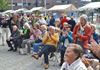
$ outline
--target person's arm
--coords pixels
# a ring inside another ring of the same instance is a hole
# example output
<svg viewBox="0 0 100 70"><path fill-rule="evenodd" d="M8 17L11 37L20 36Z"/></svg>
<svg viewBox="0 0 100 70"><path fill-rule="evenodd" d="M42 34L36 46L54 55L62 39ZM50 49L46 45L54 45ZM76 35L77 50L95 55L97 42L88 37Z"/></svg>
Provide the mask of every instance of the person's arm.
<svg viewBox="0 0 100 70"><path fill-rule="evenodd" d="M95 42L91 42L91 46L90 49L95 57L99 59L100 61L100 45L99 45Z"/></svg>
<svg viewBox="0 0 100 70"><path fill-rule="evenodd" d="M49 37L48 38L48 33L46 33L43 38L42 41L43 44L45 44L47 40Z"/></svg>
<svg viewBox="0 0 100 70"><path fill-rule="evenodd" d="M80 39L81 40L86 41L84 40L89 40L91 36L92 32L91 27L88 25L86 25L84 29L85 34L84 35L78 34L78 36Z"/></svg>
<svg viewBox="0 0 100 70"><path fill-rule="evenodd" d="M72 33L71 33L67 35L67 37L70 43L71 42L73 41Z"/></svg>
<svg viewBox="0 0 100 70"><path fill-rule="evenodd" d="M76 42L77 38L77 34L79 30L80 24L78 24L80 23L76 24L73 30L73 36L72 34L74 42Z"/></svg>
<svg viewBox="0 0 100 70"><path fill-rule="evenodd" d="M57 32L55 35L52 35L50 36L51 38L54 42L58 42L59 40L59 36Z"/></svg>

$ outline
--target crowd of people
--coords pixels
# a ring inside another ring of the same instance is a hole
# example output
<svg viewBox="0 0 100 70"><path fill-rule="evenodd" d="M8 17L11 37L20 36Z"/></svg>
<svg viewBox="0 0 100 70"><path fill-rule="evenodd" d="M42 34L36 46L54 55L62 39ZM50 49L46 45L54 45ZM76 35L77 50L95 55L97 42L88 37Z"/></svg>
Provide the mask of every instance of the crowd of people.
<svg viewBox="0 0 100 70"><path fill-rule="evenodd" d="M51 14L47 16L49 17L43 17L43 15L36 16L35 14L27 14L29 15L23 14L13 14L9 16L7 15L3 16L2 14L0 17L1 36L2 38L2 45L6 45L6 42L9 48L8 51L12 51L14 52L19 51L19 54L23 55L28 54L33 55L31 56L38 60L43 54L44 56L44 68L47 69L49 68L49 58L49 54L51 54L50 56L53 57L54 52L59 51L56 53L60 53L60 62L59 66L61 66L61 69L59 70L100 70L100 62L99 64L100 58L100 53L99 36L96 32L95 29L96 31L95 25L89 22L88 22L86 14L79 17L79 21L75 21L74 18L75 17L70 17L70 19L67 18L67 16L63 15L58 18L55 19L53 15ZM5 36L4 36L6 33L6 39Z"/></svg>

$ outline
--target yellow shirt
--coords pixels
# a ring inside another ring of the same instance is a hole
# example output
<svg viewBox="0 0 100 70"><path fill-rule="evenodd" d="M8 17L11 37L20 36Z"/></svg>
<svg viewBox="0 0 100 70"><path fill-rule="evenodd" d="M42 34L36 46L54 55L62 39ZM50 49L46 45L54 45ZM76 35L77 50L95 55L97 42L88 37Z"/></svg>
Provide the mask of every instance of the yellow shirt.
<svg viewBox="0 0 100 70"><path fill-rule="evenodd" d="M57 33L55 33L52 35L50 37L48 31L44 36L42 41L44 45L45 44L48 45L52 45L56 47L57 47L57 46L59 39L59 34Z"/></svg>

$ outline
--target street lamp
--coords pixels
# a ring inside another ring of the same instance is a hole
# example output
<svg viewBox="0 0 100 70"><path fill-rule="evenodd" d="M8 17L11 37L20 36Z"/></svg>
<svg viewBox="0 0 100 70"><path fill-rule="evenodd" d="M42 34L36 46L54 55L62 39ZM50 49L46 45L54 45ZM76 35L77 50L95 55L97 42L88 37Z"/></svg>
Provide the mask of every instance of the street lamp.
<svg viewBox="0 0 100 70"><path fill-rule="evenodd" d="M35 1L36 7L38 7L38 0Z"/></svg>
<svg viewBox="0 0 100 70"><path fill-rule="evenodd" d="M45 17L46 15L46 7L47 9L46 4L46 0L44 0L44 4L45 12Z"/></svg>
<svg viewBox="0 0 100 70"><path fill-rule="evenodd" d="M22 1L22 9L23 7L23 0Z"/></svg>
<svg viewBox="0 0 100 70"><path fill-rule="evenodd" d="M13 0L11 0L11 5L12 3L11 7L13 11Z"/></svg>

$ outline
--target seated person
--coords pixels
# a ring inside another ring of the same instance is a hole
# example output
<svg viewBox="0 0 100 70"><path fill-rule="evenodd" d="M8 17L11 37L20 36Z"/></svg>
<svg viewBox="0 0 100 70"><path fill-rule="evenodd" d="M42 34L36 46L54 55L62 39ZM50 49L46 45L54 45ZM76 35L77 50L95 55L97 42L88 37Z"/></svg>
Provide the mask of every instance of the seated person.
<svg viewBox="0 0 100 70"><path fill-rule="evenodd" d="M10 37L8 37L10 38L6 40L7 43L10 48L8 51L13 51L11 50L16 51L17 51L17 47L19 46L21 42L20 35L20 31L19 31L17 26L15 24L13 27L13 31ZM11 45L14 44L14 47ZM11 44L11 42L12 42L12 43Z"/></svg>
<svg viewBox="0 0 100 70"><path fill-rule="evenodd" d="M49 30L48 31L43 38L42 42L43 46L39 52L38 53L38 54L31 55L36 59L40 59L38 58L42 56L43 53L44 55L44 64L45 62L44 67L46 69L48 69L49 66L49 62L48 57L49 53L57 51L56 50L59 39L59 37L58 33L55 33L55 27L51 26L49 26Z"/></svg>
<svg viewBox="0 0 100 70"><path fill-rule="evenodd" d="M30 38L30 27L28 23L25 23L22 31L20 34L22 39L22 44L21 42L20 50L19 50L21 54L23 52L22 48L23 50L23 45L22 45L24 41ZM24 45L24 47L25 47L25 46Z"/></svg>
<svg viewBox="0 0 100 70"><path fill-rule="evenodd" d="M43 42L38 42L37 44L36 41L33 45L33 52L36 53L37 53L43 44L41 43ZM40 38L42 40L45 34L46 32L47 34L47 26L45 25L41 25L41 30L42 34L39 36L39 40Z"/></svg>
<svg viewBox="0 0 100 70"><path fill-rule="evenodd" d="M34 24L32 29L30 29L30 38L28 39L24 39L21 46L22 46L21 53L22 54L30 53L30 49L33 43L37 40L39 41L39 37L41 34L41 32L39 28L38 30L37 24ZM25 46L26 48L27 46L27 52L23 52L26 51L23 49L26 49Z"/></svg>

